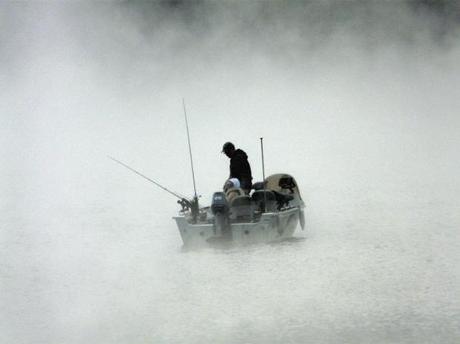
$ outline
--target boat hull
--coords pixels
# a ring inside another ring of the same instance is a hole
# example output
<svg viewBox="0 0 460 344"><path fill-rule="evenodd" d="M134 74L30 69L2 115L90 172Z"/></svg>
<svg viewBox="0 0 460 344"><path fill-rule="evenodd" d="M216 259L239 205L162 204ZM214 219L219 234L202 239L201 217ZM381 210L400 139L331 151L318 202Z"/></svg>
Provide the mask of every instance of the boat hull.
<svg viewBox="0 0 460 344"><path fill-rule="evenodd" d="M229 242L242 245L278 241L292 237L297 227L299 220L303 218L302 209L296 207L278 212L271 212L263 213L257 221L253 222L237 222L231 223L229 227L231 232ZM186 247L195 247L212 246L223 238L222 234L218 228L212 223L201 223L193 224L189 222L186 216L178 216L174 218L178 226L181 237Z"/></svg>

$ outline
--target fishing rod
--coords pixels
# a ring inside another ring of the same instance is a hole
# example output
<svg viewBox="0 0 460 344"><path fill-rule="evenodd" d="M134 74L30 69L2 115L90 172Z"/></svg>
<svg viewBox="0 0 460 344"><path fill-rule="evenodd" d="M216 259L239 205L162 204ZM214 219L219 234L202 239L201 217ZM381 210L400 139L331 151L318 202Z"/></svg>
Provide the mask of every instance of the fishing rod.
<svg viewBox="0 0 460 344"><path fill-rule="evenodd" d="M183 98L183 107L185 120L187 135L189 152L191 167L193 183L194 191L194 196L197 200L197 195L195 177L194 170L192 153L191 146L189 130L188 122L187 117L186 109L185 105L185 101Z"/></svg>
<svg viewBox="0 0 460 344"><path fill-rule="evenodd" d="M124 163L110 156L106 156L110 159L130 170L138 175L154 184L162 189L178 198L182 201L186 200L187 202L191 203L191 201L177 193L170 190L155 181L136 170L132 168Z"/></svg>
<svg viewBox="0 0 460 344"><path fill-rule="evenodd" d="M149 181L167 192L180 199L178 202L182 207L182 211L190 209L191 211L193 222L196 222L197 218L199 214L199 207L198 198L197 194L194 170L192 153L188 122L185 104L185 100L183 98L183 106L187 135L192 175L194 191L194 196L192 200L186 198L177 193L170 190L148 177L124 163L110 156L106 156L112 160L135 173L145 179Z"/></svg>
<svg viewBox="0 0 460 344"><path fill-rule="evenodd" d="M191 167L193 183L194 191L194 197L190 207L193 221L195 223L199 214L199 205L196 187L195 177L194 170L192 153L191 144L187 116L185 104L185 100L183 98L183 107L185 120L187 135L189 152Z"/></svg>

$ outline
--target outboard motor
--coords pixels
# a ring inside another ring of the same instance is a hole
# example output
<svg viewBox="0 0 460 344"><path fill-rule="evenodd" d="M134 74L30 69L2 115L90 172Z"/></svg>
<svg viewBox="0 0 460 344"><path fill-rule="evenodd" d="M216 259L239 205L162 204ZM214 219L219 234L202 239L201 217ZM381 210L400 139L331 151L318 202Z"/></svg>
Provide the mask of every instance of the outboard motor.
<svg viewBox="0 0 460 344"><path fill-rule="evenodd" d="M216 234L220 232L222 235L222 237L230 240L232 235L230 226L229 215L229 206L224 192L215 192L212 197L211 210L214 216L214 230Z"/></svg>

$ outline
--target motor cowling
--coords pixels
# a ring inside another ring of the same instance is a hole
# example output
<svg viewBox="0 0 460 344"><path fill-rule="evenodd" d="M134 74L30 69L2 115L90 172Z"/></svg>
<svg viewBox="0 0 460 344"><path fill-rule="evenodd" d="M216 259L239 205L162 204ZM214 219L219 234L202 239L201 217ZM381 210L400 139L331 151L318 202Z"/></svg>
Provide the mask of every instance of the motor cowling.
<svg viewBox="0 0 460 344"><path fill-rule="evenodd" d="M228 203L224 192L215 192L212 197L211 210L214 215L219 214L228 214L229 212L229 205Z"/></svg>
<svg viewBox="0 0 460 344"><path fill-rule="evenodd" d="M229 211L229 205L224 192L215 192L212 197L211 210L214 216L214 231L216 235L221 236L221 238L230 241L232 238L232 234L230 226Z"/></svg>

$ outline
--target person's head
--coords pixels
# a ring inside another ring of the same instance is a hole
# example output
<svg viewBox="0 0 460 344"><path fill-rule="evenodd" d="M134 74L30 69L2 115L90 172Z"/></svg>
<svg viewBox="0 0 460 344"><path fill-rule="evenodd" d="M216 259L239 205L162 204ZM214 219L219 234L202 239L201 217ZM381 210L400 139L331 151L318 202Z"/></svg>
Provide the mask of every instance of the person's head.
<svg viewBox="0 0 460 344"><path fill-rule="evenodd" d="M235 178L229 178L225 183L223 187L224 192L225 192L229 189L234 188L239 188L241 187L239 179Z"/></svg>
<svg viewBox="0 0 460 344"><path fill-rule="evenodd" d="M223 146L222 151L227 157L231 158L233 155L235 151L235 146L230 142L226 142Z"/></svg>

